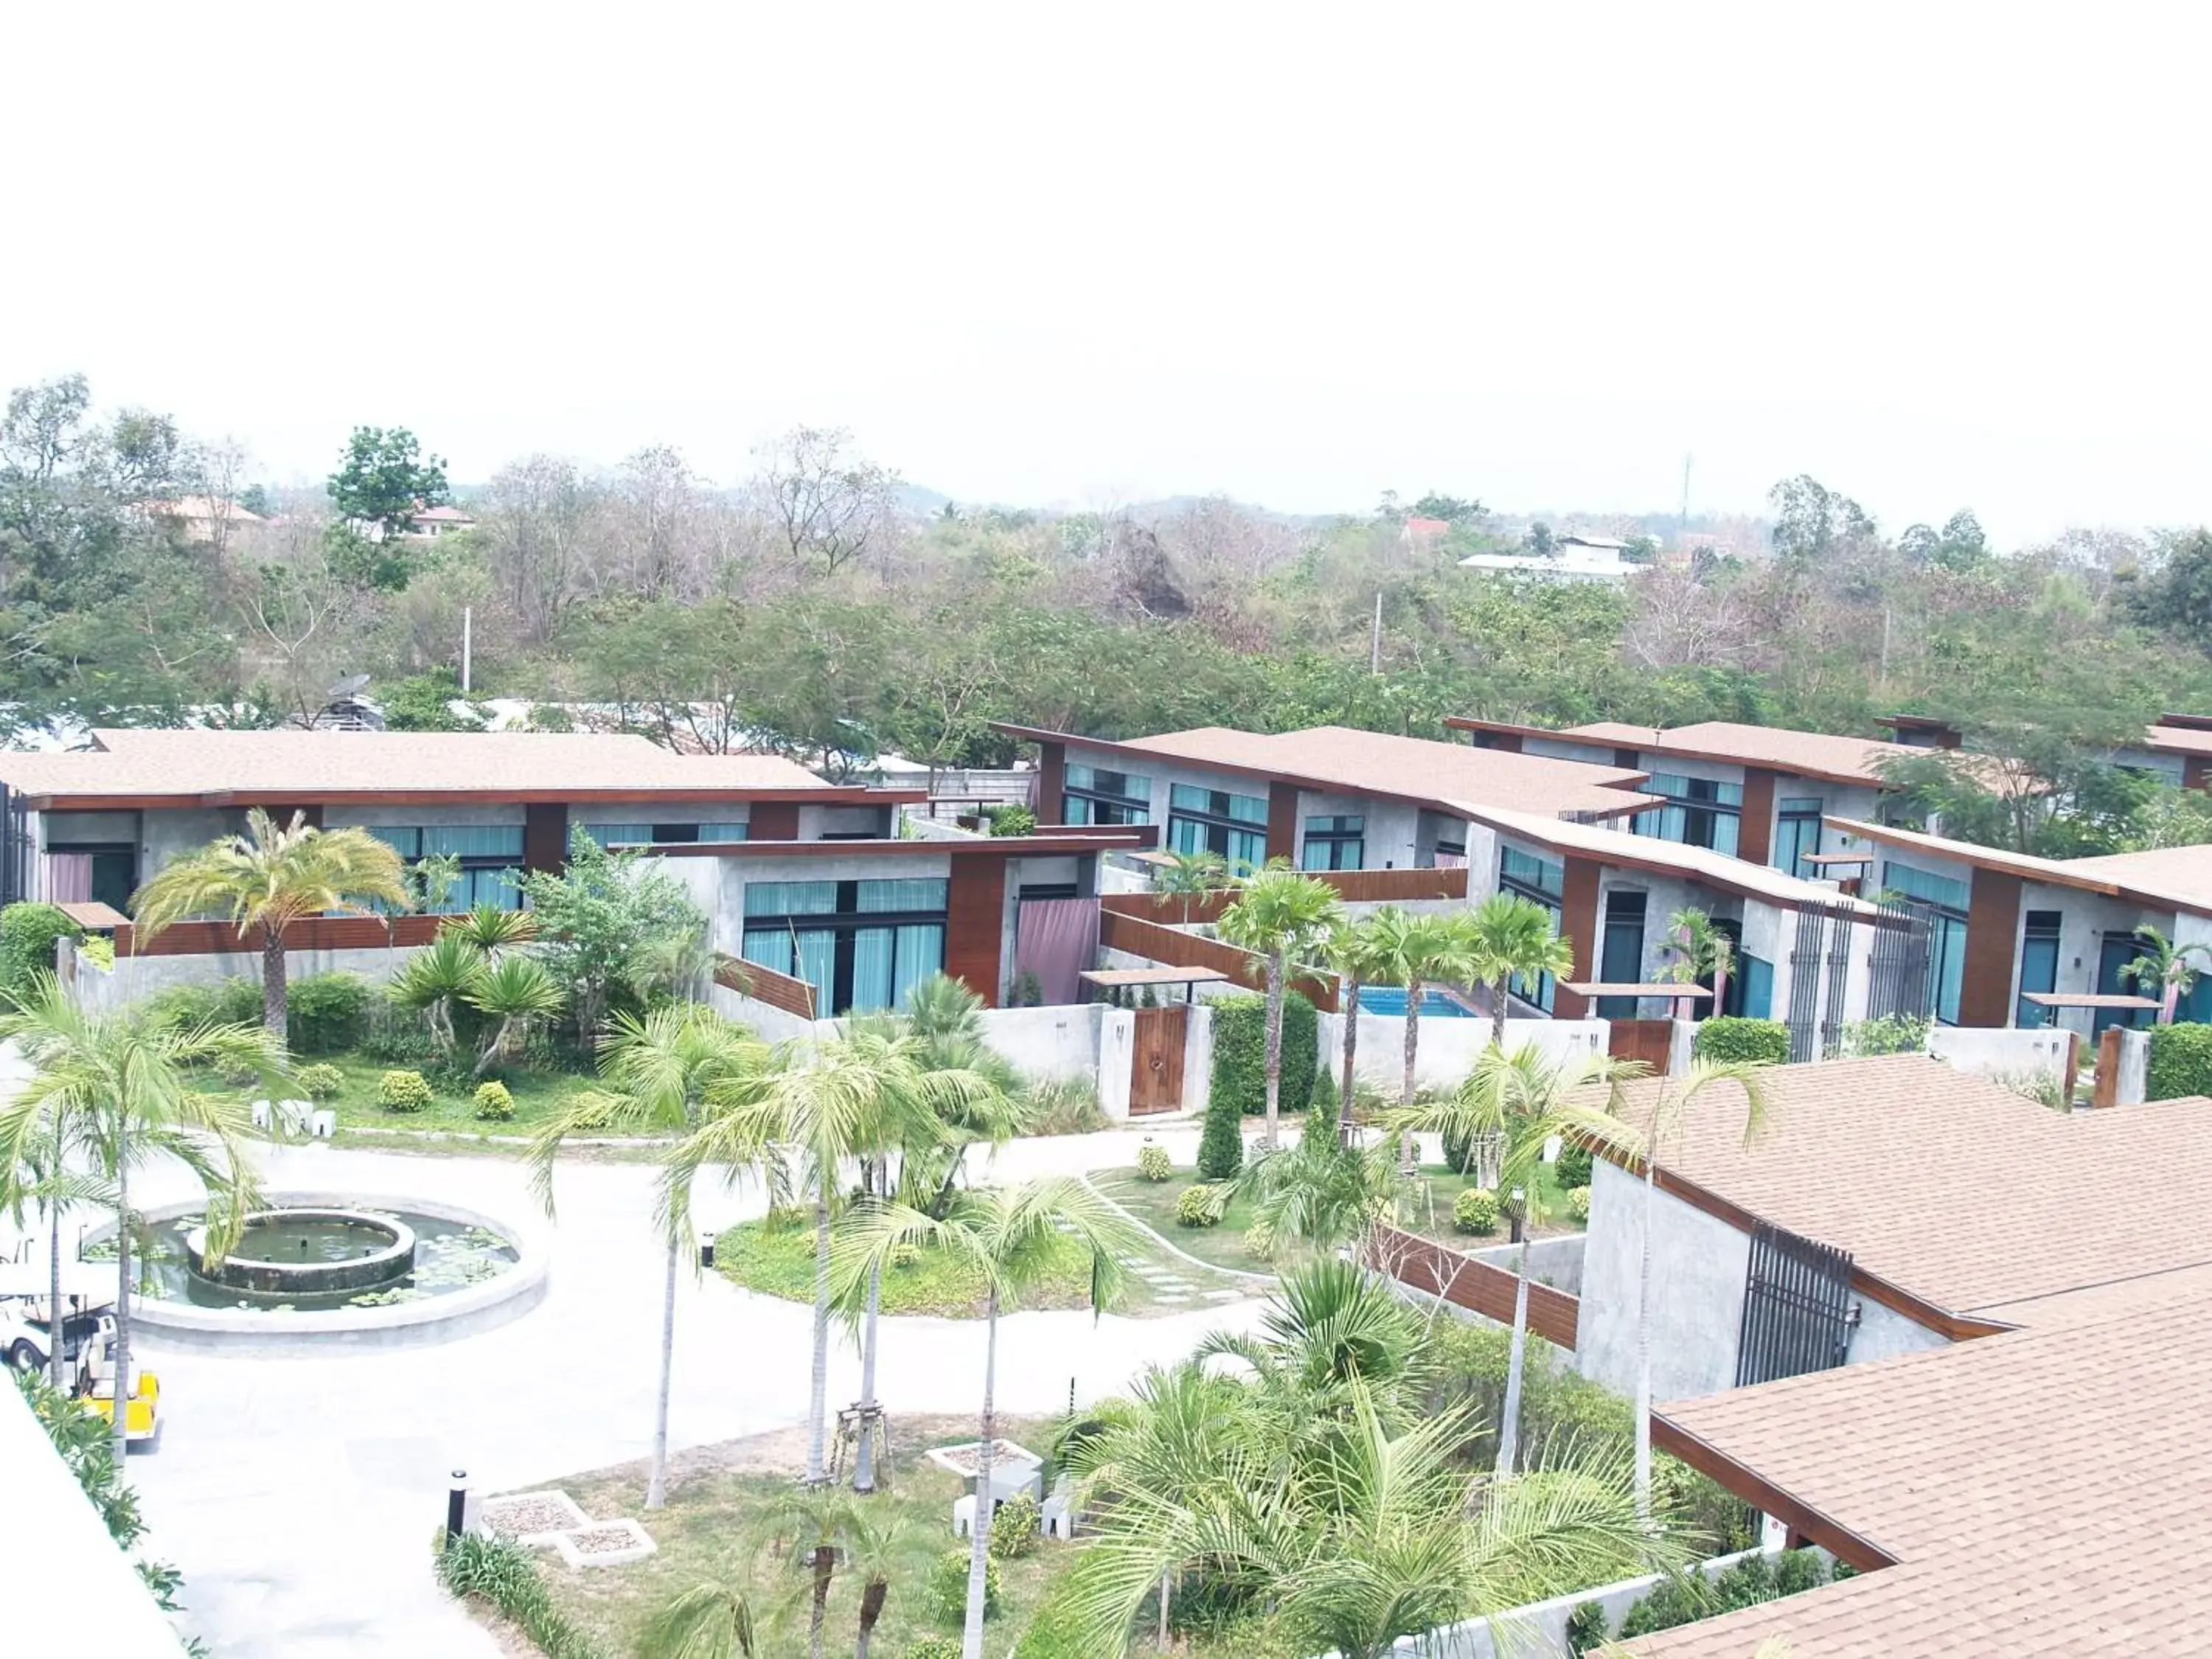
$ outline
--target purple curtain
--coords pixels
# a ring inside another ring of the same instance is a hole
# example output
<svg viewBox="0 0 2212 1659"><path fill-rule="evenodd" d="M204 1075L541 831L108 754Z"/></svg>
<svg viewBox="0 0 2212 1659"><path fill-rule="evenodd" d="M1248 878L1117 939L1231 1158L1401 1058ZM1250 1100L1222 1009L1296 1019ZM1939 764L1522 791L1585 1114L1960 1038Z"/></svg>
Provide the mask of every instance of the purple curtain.
<svg viewBox="0 0 2212 1659"><path fill-rule="evenodd" d="M93 860L90 854L49 854L46 855L46 902L58 903L90 901Z"/></svg>
<svg viewBox="0 0 2212 1659"><path fill-rule="evenodd" d="M1094 966L1098 948L1100 903L1094 898L1026 900L1019 904L1016 945L1015 974L1018 986L1024 974L1034 974L1042 987L1044 1002L1050 1005L1073 1004L1081 1000L1080 974Z"/></svg>

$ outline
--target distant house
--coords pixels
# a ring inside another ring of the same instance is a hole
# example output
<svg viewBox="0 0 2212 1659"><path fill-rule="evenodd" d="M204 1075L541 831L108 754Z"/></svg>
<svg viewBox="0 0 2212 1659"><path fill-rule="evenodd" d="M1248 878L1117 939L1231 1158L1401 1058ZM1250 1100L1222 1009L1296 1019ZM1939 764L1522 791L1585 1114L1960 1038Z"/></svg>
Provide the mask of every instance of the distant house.
<svg viewBox="0 0 2212 1659"><path fill-rule="evenodd" d="M413 515L407 535L410 538L432 539L473 528L477 522L473 515L448 504L421 509Z"/></svg>
<svg viewBox="0 0 2212 1659"><path fill-rule="evenodd" d="M189 542L200 544L216 544L223 541L242 526L264 524L264 520L234 501L202 495L185 495L175 499L149 503L146 510L152 515L176 524Z"/></svg>
<svg viewBox="0 0 2212 1659"><path fill-rule="evenodd" d="M1460 560L1462 568L1492 573L1534 574L1560 581L1589 581L1619 585L1650 567L1627 561L1622 556L1629 544L1612 538L1563 533L1554 539L1554 555L1476 554Z"/></svg>

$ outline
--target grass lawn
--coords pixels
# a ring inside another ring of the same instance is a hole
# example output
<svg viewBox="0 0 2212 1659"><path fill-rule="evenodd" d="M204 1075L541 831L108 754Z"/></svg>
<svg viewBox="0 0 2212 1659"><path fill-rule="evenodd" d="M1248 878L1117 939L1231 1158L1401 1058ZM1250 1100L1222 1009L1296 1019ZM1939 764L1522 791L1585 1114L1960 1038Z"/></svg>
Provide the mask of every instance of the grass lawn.
<svg viewBox="0 0 2212 1659"><path fill-rule="evenodd" d="M300 1064L330 1064L344 1074L345 1086L330 1105L337 1112L340 1130L356 1127L438 1130L473 1134L526 1134L577 1096L599 1086L597 1079L566 1071L511 1068L500 1075L514 1101L515 1115L510 1121L493 1121L477 1119L473 1097L476 1084L466 1079L451 1081L425 1068L366 1060L354 1054L305 1057ZM434 1093L431 1106L417 1113L391 1113L376 1103L382 1073L392 1069L422 1070Z"/></svg>
<svg viewBox="0 0 2212 1659"><path fill-rule="evenodd" d="M1462 1249L1474 1249L1510 1241L1510 1224L1501 1219L1493 1233L1485 1236L1460 1233L1452 1224L1452 1206L1459 1193L1475 1184L1472 1179L1455 1174L1442 1163L1422 1165L1423 1188L1417 1196L1414 1212L1405 1224L1408 1229ZM1574 1218L1568 1207L1566 1194L1559 1186L1554 1164L1540 1166L1540 1204L1545 1220L1534 1229L1534 1237L1541 1238L1584 1231L1584 1224Z"/></svg>

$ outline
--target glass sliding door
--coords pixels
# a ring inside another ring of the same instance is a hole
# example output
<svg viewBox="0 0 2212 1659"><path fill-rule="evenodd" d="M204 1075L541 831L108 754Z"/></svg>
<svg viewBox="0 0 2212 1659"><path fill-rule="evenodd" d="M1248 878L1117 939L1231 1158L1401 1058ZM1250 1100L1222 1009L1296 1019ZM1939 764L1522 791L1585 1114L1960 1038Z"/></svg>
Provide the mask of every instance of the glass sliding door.
<svg viewBox="0 0 2212 1659"><path fill-rule="evenodd" d="M2053 1022L2052 1010L2025 1000L2028 993L2051 993L2056 990L2060 945L2061 913L2053 911L2029 911L2025 918L2019 987L2020 997L2015 1008L2015 1024L2021 1028L2040 1028Z"/></svg>
<svg viewBox="0 0 2212 1659"><path fill-rule="evenodd" d="M806 980L815 989L817 1016L832 1017L900 1007L915 984L942 967L948 884L943 878L890 880L751 883L745 888L743 953L747 961Z"/></svg>

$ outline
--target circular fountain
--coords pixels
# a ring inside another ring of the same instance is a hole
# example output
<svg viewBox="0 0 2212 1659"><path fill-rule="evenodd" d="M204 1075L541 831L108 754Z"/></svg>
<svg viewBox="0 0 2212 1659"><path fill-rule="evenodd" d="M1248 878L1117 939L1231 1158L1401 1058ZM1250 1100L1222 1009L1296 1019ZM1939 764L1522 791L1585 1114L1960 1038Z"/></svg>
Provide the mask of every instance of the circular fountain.
<svg viewBox="0 0 2212 1659"><path fill-rule="evenodd" d="M386 1289L414 1272L417 1249L416 1231L398 1217L330 1208L289 1208L255 1212L246 1218L243 1232L226 1255L212 1259L208 1255L208 1227L204 1224L186 1231L187 1272L234 1293L304 1305Z"/></svg>

